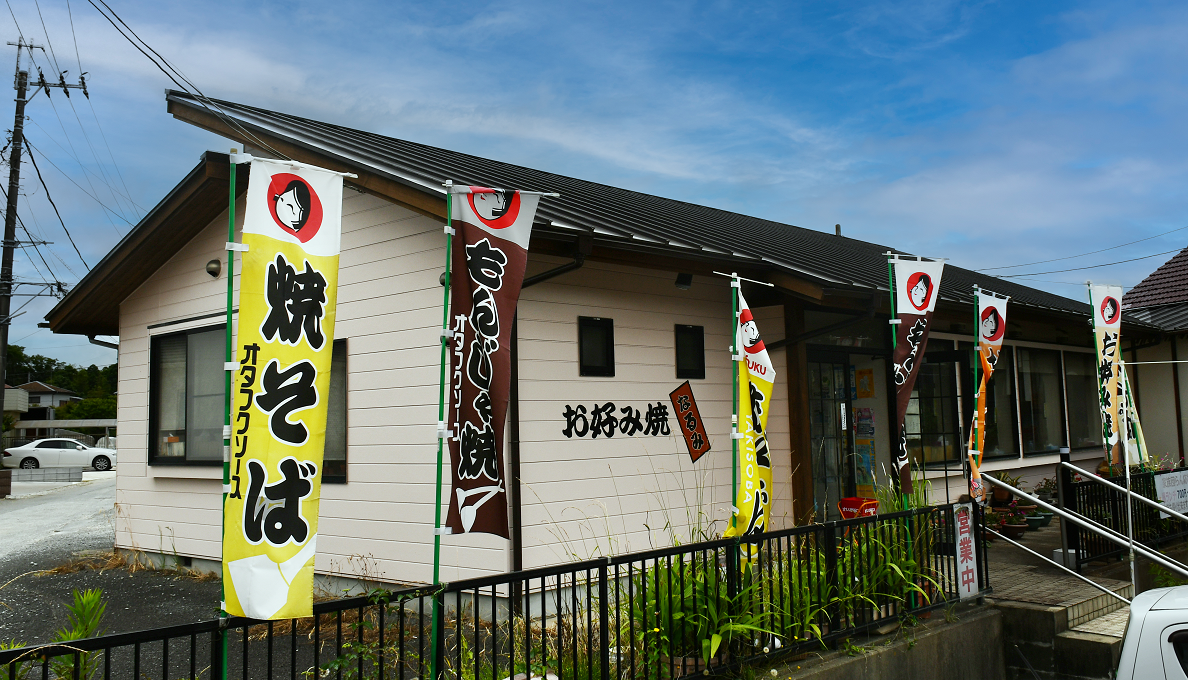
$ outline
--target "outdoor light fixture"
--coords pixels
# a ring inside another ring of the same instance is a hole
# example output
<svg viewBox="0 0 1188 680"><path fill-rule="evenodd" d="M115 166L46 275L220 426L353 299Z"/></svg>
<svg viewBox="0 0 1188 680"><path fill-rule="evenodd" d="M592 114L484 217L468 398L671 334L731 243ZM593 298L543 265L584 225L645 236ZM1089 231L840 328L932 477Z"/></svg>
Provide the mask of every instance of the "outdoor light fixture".
<svg viewBox="0 0 1188 680"><path fill-rule="evenodd" d="M220 274L221 270L221 261L218 259L212 259L206 264L205 271L216 279Z"/></svg>
<svg viewBox="0 0 1188 680"><path fill-rule="evenodd" d="M678 289L685 290L690 289L692 282L694 276L690 273L678 273L675 283L675 285Z"/></svg>

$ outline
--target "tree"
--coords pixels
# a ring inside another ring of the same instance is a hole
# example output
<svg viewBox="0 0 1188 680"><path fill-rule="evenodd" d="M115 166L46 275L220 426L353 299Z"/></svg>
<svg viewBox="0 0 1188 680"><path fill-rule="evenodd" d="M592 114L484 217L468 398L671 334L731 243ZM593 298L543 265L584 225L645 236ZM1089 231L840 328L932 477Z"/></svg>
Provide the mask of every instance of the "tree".
<svg viewBox="0 0 1188 680"><path fill-rule="evenodd" d="M88 398L75 402L69 402L55 408L56 418L61 420L72 419L115 419L117 412L117 401L115 396L98 397Z"/></svg>
<svg viewBox="0 0 1188 680"><path fill-rule="evenodd" d="M7 381L9 385L16 386L32 381L39 381L72 391L85 399L109 397L115 393L117 386L117 365L113 364L103 367L92 365L85 368L38 354L28 354L22 345L9 345L7 355Z"/></svg>

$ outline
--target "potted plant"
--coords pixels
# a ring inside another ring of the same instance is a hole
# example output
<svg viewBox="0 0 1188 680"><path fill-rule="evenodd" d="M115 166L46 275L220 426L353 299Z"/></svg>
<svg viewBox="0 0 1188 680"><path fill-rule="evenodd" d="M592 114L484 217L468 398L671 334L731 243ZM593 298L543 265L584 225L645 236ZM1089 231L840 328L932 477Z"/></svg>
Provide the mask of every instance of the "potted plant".
<svg viewBox="0 0 1188 680"><path fill-rule="evenodd" d="M995 531L1000 531L1003 517L998 513L992 510L985 510L983 517L983 528ZM996 536L988 531L984 531L985 538L988 542L992 542Z"/></svg>
<svg viewBox="0 0 1188 680"><path fill-rule="evenodd" d="M1019 510L1017 501L1012 500L1009 505L1002 509L1003 523L1001 527L1001 531L1004 535L1013 540L1019 540L1028 529L1028 525L1025 513Z"/></svg>
<svg viewBox="0 0 1188 680"><path fill-rule="evenodd" d="M1042 500L1047 501L1051 500L1057 493L1057 482L1054 477L1043 478L1034 488L1036 496Z"/></svg>
<svg viewBox="0 0 1188 680"><path fill-rule="evenodd" d="M1040 525L1041 527L1045 527L1049 526L1055 514L1041 510L1037 513L1044 519Z"/></svg>
<svg viewBox="0 0 1188 680"><path fill-rule="evenodd" d="M1025 517L1026 524L1028 525L1028 530L1032 531L1036 531L1043 525L1044 517L1037 513L1032 514L1027 514Z"/></svg>
<svg viewBox="0 0 1188 680"><path fill-rule="evenodd" d="M1002 506L1007 505L1012 502L1013 497L1013 493L996 485L992 485L992 505L997 506ZM1015 488L1019 488L1020 477L1009 475L1006 471L992 472L992 476L1002 482Z"/></svg>

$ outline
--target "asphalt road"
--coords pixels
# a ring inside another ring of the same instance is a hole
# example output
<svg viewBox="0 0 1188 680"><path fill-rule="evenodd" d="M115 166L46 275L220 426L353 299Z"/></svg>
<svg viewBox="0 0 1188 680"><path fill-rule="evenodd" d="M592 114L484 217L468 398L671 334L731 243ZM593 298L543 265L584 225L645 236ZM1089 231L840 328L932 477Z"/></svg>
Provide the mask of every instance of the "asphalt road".
<svg viewBox="0 0 1188 680"><path fill-rule="evenodd" d="M114 476L64 486L39 495L0 499L0 587L0 640L14 639L29 644L48 641L66 622L72 589L102 588L108 601L102 627L111 634L214 618L218 607L221 585L217 582L201 582L169 572L130 571L123 569L103 571L85 570L69 574L39 576L35 572L54 568L87 551L110 551L114 543Z"/></svg>

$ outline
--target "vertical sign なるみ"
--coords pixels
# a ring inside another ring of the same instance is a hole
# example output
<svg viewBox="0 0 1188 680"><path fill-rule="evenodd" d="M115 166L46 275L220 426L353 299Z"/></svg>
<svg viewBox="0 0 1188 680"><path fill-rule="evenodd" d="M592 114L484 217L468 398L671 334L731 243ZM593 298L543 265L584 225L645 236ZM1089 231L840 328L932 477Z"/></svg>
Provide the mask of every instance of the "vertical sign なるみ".
<svg viewBox="0 0 1188 680"><path fill-rule="evenodd" d="M312 616L312 590L334 327L341 227L342 174L297 163L252 159L242 240L247 250L243 257L231 422L230 479L224 506L223 569L225 609L229 614L260 619L280 619Z"/></svg>

